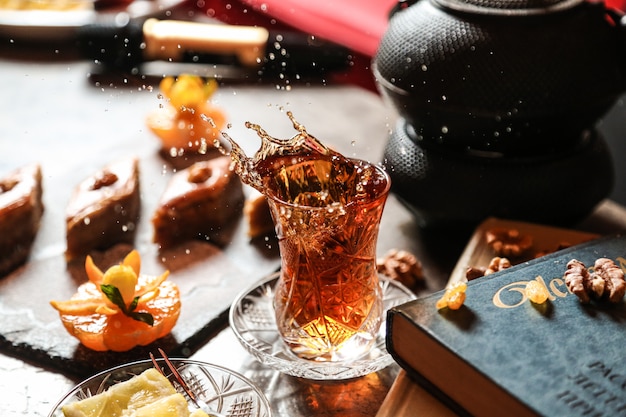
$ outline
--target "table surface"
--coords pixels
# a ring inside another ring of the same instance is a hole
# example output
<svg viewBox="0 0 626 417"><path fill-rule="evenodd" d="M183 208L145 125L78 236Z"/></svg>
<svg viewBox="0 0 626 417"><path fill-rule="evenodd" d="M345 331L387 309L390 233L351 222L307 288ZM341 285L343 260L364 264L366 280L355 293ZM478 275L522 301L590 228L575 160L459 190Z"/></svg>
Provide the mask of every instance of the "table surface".
<svg viewBox="0 0 626 417"><path fill-rule="evenodd" d="M81 172L90 173L98 155L123 156L128 143L154 153L158 143L145 126L145 116L159 106L156 78L97 76L92 63L77 59L70 46L25 46L3 38L0 48L0 92L0 173L34 160L46 161L52 148L57 154L64 149L69 158L82 159ZM232 126L229 131L230 136L244 139L254 150L257 145L256 136L243 127L246 120L261 124L270 133L285 137L294 134L282 108L289 110L317 137L347 155L378 161L391 128L395 123L395 115L375 93L355 86L333 84L325 80L293 82L282 81L264 84L227 82L222 85L215 98L216 104L224 108ZM205 339L197 350L188 352L188 356L236 370L254 381L268 396L276 416L373 416L380 407L399 372L396 364L365 377L344 381L310 381L284 375L261 365L241 347L230 328L225 323ZM427 280L424 293L443 288L471 234L471 229L435 235L422 233L411 214L391 195L384 213L378 246L381 255L394 248L409 250L422 262ZM61 372L8 351L0 351L0 391L4 400L0 402L0 413L3 417L47 415L54 403L79 380L69 372ZM617 231L620 223L614 219L616 203L606 202L578 228L605 234ZM36 258L46 251L63 244L61 236L48 235L36 241L31 257ZM62 225L62 214L54 218L57 210L62 212L65 201L47 202L51 209L45 214L51 221ZM52 168L46 172L49 181L61 173ZM249 284L242 281L241 291Z"/></svg>
<svg viewBox="0 0 626 417"><path fill-rule="evenodd" d="M0 173L33 161L41 162L44 173L44 186L58 185L62 178L82 178L109 161L139 149L156 154L159 144L144 124L146 116L160 106L156 78L143 79L118 77L102 77L95 74L92 63L76 59L71 52L40 47L35 52L9 42L2 47L0 88L3 92L0 102ZM294 132L282 108L289 110L316 136L346 155L379 161L394 116L375 93L353 86L330 85L325 81L292 84L282 81L260 85L253 83L224 83L214 98L215 103L224 109L232 126L228 132L250 151L258 146L258 137L243 127L246 120L258 123L271 133L280 137L292 136ZM379 407L398 372L397 365L355 380L324 382L302 380L265 368L246 352L226 323L207 338L196 351L185 352L192 358L218 364L240 372L255 382L270 398L276 416L344 415L367 416ZM64 373L26 357L2 350L0 354L0 390L9 401L0 401L0 414L6 417L33 415L46 416L55 402L79 380L70 370ZM44 190L45 222L31 253L31 262L50 255L59 256L63 246L63 211L73 185L67 183L66 194L51 195ZM415 238L416 229L412 216L391 196L381 227L380 254L397 247L419 253L420 241ZM430 289L440 288L449 271L438 268L451 263L447 261L426 263ZM158 197L159 191L156 180L142 182L142 195L148 198ZM264 278L251 276L234 284L239 291L249 287L250 280ZM247 271L254 270L260 260L256 258L244 265ZM3 302L10 294L0 294L0 307ZM67 334L67 344L76 342Z"/></svg>

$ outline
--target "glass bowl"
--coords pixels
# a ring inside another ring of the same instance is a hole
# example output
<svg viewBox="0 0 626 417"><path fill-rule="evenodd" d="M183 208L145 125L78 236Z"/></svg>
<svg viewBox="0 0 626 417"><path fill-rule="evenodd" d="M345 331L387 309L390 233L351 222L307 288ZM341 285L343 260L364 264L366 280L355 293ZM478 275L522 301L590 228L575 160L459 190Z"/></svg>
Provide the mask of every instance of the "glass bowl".
<svg viewBox="0 0 626 417"><path fill-rule="evenodd" d="M265 396L253 383L243 376L228 369L212 364L187 359L169 358L177 370L193 389L198 398L207 404L214 415L229 417L271 417L271 408L269 402ZM92 396L104 391L113 385L127 380L154 366L152 360L143 360L115 367L97 374L83 381L66 394L52 409L47 417L63 417L62 406ZM168 372L168 368L163 359L157 359L161 369ZM167 374L169 380L173 380L172 376Z"/></svg>

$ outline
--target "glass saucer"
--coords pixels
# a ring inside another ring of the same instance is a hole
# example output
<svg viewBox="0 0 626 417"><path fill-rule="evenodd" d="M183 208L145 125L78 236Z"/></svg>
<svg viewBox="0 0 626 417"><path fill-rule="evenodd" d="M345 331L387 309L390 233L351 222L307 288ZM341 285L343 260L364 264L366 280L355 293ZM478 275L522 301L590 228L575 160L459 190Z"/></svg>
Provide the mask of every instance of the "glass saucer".
<svg viewBox="0 0 626 417"><path fill-rule="evenodd" d="M275 285L281 273L277 272L267 277L239 295L232 304L229 316L230 324L236 336L246 350L262 363L281 372L298 377L319 380L336 380L354 378L378 371L393 363L393 359L386 349L385 341L386 327L384 321L381 326L375 344L366 355L354 360L339 362L319 362L297 358L283 342L277 329L272 305ZM380 280L383 291L383 302L385 311L392 307L412 300L416 297L410 290L395 280L381 277Z"/></svg>
<svg viewBox="0 0 626 417"><path fill-rule="evenodd" d="M248 379L237 373L222 367L203 362L186 359L169 358L179 373L188 383L200 400L204 401L215 415L230 417L271 417L272 412L269 402L263 393ZM93 396L106 390L114 384L128 380L154 366L152 360L144 360L118 366L99 373L83 381L66 394L52 409L47 417L64 417L62 407L67 404ZM161 369L167 371L168 367L162 359L157 359Z"/></svg>

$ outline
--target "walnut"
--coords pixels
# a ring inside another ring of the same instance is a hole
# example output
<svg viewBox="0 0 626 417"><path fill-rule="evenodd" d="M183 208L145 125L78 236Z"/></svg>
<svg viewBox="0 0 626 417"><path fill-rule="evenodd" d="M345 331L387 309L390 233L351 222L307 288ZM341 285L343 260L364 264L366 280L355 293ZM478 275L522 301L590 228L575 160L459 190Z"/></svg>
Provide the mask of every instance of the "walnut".
<svg viewBox="0 0 626 417"><path fill-rule="evenodd" d="M93 183L90 189L93 190L98 190L102 188L110 186L118 181L118 176L114 173L110 171L105 169L97 176L93 178Z"/></svg>
<svg viewBox="0 0 626 417"><path fill-rule="evenodd" d="M377 260L377 269L379 273L383 274L392 279L397 280L409 288L414 289L419 285L423 285L425 279L423 273L421 262L412 254L403 250L391 249L384 257Z"/></svg>
<svg viewBox="0 0 626 417"><path fill-rule="evenodd" d="M511 267L512 265L508 258L500 257L495 257L490 260L488 267L469 267L466 271L465 275L467 280L471 280L485 276Z"/></svg>
<svg viewBox="0 0 626 417"><path fill-rule="evenodd" d="M495 257L491 259L491 260L485 272L485 275L489 275L491 274L511 267L511 263L509 259L504 257Z"/></svg>
<svg viewBox="0 0 626 417"><path fill-rule="evenodd" d="M534 258L538 258L549 254L558 251L571 247L573 245L570 243L565 241L561 241L554 249L545 249L537 251L534 255Z"/></svg>
<svg viewBox="0 0 626 417"><path fill-rule="evenodd" d="M567 263L566 270L564 274L564 279L567 286L570 291L577 296L582 303L589 303L590 299L587 291L588 283L590 279L588 270L584 264L576 259L572 259Z"/></svg>
<svg viewBox="0 0 626 417"><path fill-rule="evenodd" d="M612 303L620 302L623 298L626 292L626 283L623 270L619 267L611 260L607 258L600 258L595 261L593 273L589 273L586 266L581 262L574 259L568 262L566 271L564 276L566 284L571 292L579 298L582 303L589 303L591 299L599 301L606 300Z"/></svg>
<svg viewBox="0 0 626 417"><path fill-rule="evenodd" d="M518 257L524 255L529 250L533 243L531 235L522 234L517 229L493 228L486 231L485 235L486 243L494 252L496 256L505 257Z"/></svg>
<svg viewBox="0 0 626 417"><path fill-rule="evenodd" d="M205 182L213 175L213 170L209 167L205 165L192 165L189 169L188 174L187 181L192 184L200 184Z"/></svg>
<svg viewBox="0 0 626 417"><path fill-rule="evenodd" d="M471 266L466 269L465 276L468 281L470 281L484 276L486 271L486 267L479 267Z"/></svg>
<svg viewBox="0 0 626 417"><path fill-rule="evenodd" d="M612 303L620 302L623 298L626 292L626 282L623 270L614 263L611 259L605 258L600 258L595 261L593 276L600 276L604 282L605 286L604 287L605 292L602 294Z"/></svg>

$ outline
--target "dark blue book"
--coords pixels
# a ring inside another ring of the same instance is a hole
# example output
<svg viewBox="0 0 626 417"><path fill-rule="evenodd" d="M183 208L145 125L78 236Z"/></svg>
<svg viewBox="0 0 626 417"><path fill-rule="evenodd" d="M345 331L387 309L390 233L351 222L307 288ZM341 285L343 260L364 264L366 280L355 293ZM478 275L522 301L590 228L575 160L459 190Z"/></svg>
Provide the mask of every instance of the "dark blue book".
<svg viewBox="0 0 626 417"><path fill-rule="evenodd" d="M437 309L435 305L441 292L395 307L388 312L387 327L387 349L402 368L415 380L461 415L488 416L560 416L609 417L626 416L626 301L613 304L603 302L584 304L567 289L563 276L568 262L575 258L591 268L598 257L611 258L622 270L626 270L626 236L599 239L551 254L469 282L464 305L459 310ZM524 289L528 281L537 279L544 282L549 291L549 300L543 304L533 304L526 298Z"/></svg>

